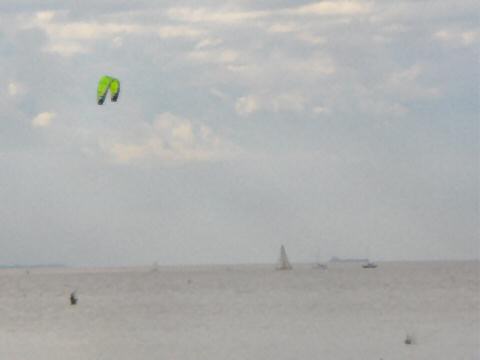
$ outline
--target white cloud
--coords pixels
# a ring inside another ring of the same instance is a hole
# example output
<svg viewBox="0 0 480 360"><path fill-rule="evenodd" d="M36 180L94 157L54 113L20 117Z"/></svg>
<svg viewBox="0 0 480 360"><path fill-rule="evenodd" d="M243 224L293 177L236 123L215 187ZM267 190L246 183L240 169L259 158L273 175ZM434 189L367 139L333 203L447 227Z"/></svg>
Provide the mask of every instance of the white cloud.
<svg viewBox="0 0 480 360"><path fill-rule="evenodd" d="M326 76L334 74L336 72L336 68L335 63L332 58L322 53L314 53L311 57L304 59L290 59L291 62L290 67L293 72L309 76Z"/></svg>
<svg viewBox="0 0 480 360"><path fill-rule="evenodd" d="M224 41L223 39L216 37L215 38L207 37L198 42L191 51L189 51L184 55L188 61L194 62L200 64L207 64L217 65L221 71L226 70L233 73L246 70L248 66L246 63L250 55L249 51L241 46L235 48L231 47L226 47L220 46ZM210 75L213 75L216 69L210 68L208 71Z"/></svg>
<svg viewBox="0 0 480 360"><path fill-rule="evenodd" d="M39 12L35 14L33 20L27 19L25 28L29 28L33 27L38 28L45 32L50 42L45 46L44 50L50 52L67 57L78 54L87 53L91 51L91 41L110 38L115 35L139 32L142 28L134 25L109 23L85 22L75 22L61 21L65 14L64 12L58 12L48 11L46 12ZM118 41L113 45L118 47Z"/></svg>
<svg viewBox="0 0 480 360"><path fill-rule="evenodd" d="M480 37L480 31L476 30L461 30L447 29L443 29L434 33L434 38L443 42L449 44L456 46L462 46L467 47L473 45L477 42Z"/></svg>
<svg viewBox="0 0 480 360"><path fill-rule="evenodd" d="M178 21L191 22L199 22L215 24L239 24L260 19L278 18L287 15L298 15L302 16L307 15L361 15L370 13L373 7L370 2L348 1L322 1L301 6L290 8L281 8L273 10L260 10L218 9L199 7L174 7L167 10L167 14L170 18ZM287 24L275 24L270 26L269 32L290 32L290 26Z"/></svg>
<svg viewBox="0 0 480 360"><path fill-rule="evenodd" d="M189 26L163 26L149 25L144 23L126 22L117 22L107 21L103 22L95 21L65 21L65 13L61 12L40 12L35 14L34 18L27 21L26 28L36 27L45 32L49 39L49 43L45 48L46 51L55 53L66 57L78 54L91 52L93 41L106 40L112 41L112 45L117 48L122 46L123 42L122 36L132 35L139 36L143 35L154 34L164 39L169 38L197 38L204 34L203 30Z"/></svg>
<svg viewBox="0 0 480 360"><path fill-rule="evenodd" d="M264 110L272 112L300 112L306 109L309 101L304 95L298 92L287 92L285 93L266 93L253 95L253 94L238 98L235 104L235 111L241 116L248 116L260 110Z"/></svg>
<svg viewBox="0 0 480 360"><path fill-rule="evenodd" d="M325 44L327 41L325 37L324 36L320 36L310 32L304 31L299 33L298 32L297 38L301 41L314 45Z"/></svg>
<svg viewBox="0 0 480 360"><path fill-rule="evenodd" d="M195 50L188 53L187 56L190 60L201 63L207 63L221 65L225 66L228 69L235 70L235 66L241 66L243 65L238 63L240 59L240 54L238 51L230 49L224 49L214 48L212 49L207 49Z"/></svg>
<svg viewBox="0 0 480 360"><path fill-rule="evenodd" d="M267 31L273 33L291 33L299 30L295 23L289 22L291 23L275 23L269 26L268 25Z"/></svg>
<svg viewBox="0 0 480 360"><path fill-rule="evenodd" d="M7 89L8 94L13 97L24 94L26 91L26 89L24 85L18 82L15 82L13 81L8 84Z"/></svg>
<svg viewBox="0 0 480 360"><path fill-rule="evenodd" d="M438 39L443 41L447 41L450 40L453 36L452 32L445 30L439 30L433 35Z"/></svg>
<svg viewBox="0 0 480 360"><path fill-rule="evenodd" d="M222 40L218 38L205 38L197 43L195 47L196 49L200 49L208 47L214 47L221 44L222 42Z"/></svg>
<svg viewBox="0 0 480 360"><path fill-rule="evenodd" d="M410 30L410 27L400 23L390 23L392 24L385 25L382 29L383 32L388 33L405 33Z"/></svg>
<svg viewBox="0 0 480 360"><path fill-rule="evenodd" d="M229 98L227 94L226 93L219 90L215 88L211 88L210 91L211 94L217 98L218 98L222 100L227 100Z"/></svg>
<svg viewBox="0 0 480 360"><path fill-rule="evenodd" d="M54 11L40 11L42 12L37 12L35 15L36 20L40 21L41 22L48 22L52 20L55 16L56 12Z"/></svg>
<svg viewBox="0 0 480 360"><path fill-rule="evenodd" d="M113 39L113 47L118 48L119 48L123 46L123 38L119 36L118 36Z"/></svg>
<svg viewBox="0 0 480 360"><path fill-rule="evenodd" d="M416 64L406 69L401 70L394 73L390 75L390 82L394 84L403 84L412 82L416 80L422 72L422 67L418 64Z"/></svg>
<svg viewBox="0 0 480 360"><path fill-rule="evenodd" d="M128 33L137 33L143 31L143 26L134 24L130 24L107 22L102 23L98 22L75 21L75 22L61 21L65 14L64 12L50 12L40 12L35 14L33 22L33 26L38 27L47 33L48 36L56 39L79 40L83 40L104 38L108 38L115 34Z"/></svg>
<svg viewBox="0 0 480 360"><path fill-rule="evenodd" d="M388 44L392 42L392 38L387 36L377 34L372 36L372 40L374 43L381 44Z"/></svg>
<svg viewBox="0 0 480 360"><path fill-rule="evenodd" d="M291 22L286 23L276 23L267 26L266 31L269 33L276 35L290 35L292 34L300 41L314 45L326 43L326 38L311 31L305 29L297 23Z"/></svg>
<svg viewBox="0 0 480 360"><path fill-rule="evenodd" d="M387 90L396 94L404 99L433 98L437 97L441 95L441 90L433 86L428 86L424 85L420 82L420 78L423 72L422 68L418 63L408 68L392 73L386 82Z"/></svg>
<svg viewBox="0 0 480 360"><path fill-rule="evenodd" d="M407 107L400 103L392 102L379 98L372 98L363 98L361 102L359 102L359 110L363 113L373 115L382 116L386 116L401 117L406 115L410 111Z"/></svg>
<svg viewBox="0 0 480 360"><path fill-rule="evenodd" d="M167 11L168 16L173 19L188 22L199 22L222 23L228 24L231 23L238 23L252 20L267 16L270 14L264 11L246 11L224 10L216 10L205 8L181 7L175 7L168 10Z"/></svg>
<svg viewBox="0 0 480 360"><path fill-rule="evenodd" d="M236 101L235 107L236 113L242 116L246 116L259 110L260 109L260 105L258 100L255 96L252 95L241 97Z"/></svg>
<svg viewBox="0 0 480 360"><path fill-rule="evenodd" d="M44 48L45 51L55 53L65 57L69 57L78 54L82 54L90 52L90 47L82 44L78 42L66 41L55 41Z"/></svg>
<svg viewBox="0 0 480 360"><path fill-rule="evenodd" d="M281 92L292 92L291 88L299 89L311 86L335 74L337 70L336 65L331 56L326 52L315 52L305 56L286 51L279 51L275 50L267 55L256 53L254 49L247 52L243 52L239 53L238 61L234 64L229 64L228 69L233 71L232 80L244 85L248 88L250 93L261 94L266 92L270 94L278 94ZM290 83L286 88L283 84Z"/></svg>
<svg viewBox="0 0 480 360"><path fill-rule="evenodd" d="M8 86L8 91L9 95L14 96L18 93L17 88L18 88L16 84L14 83L10 83Z"/></svg>
<svg viewBox="0 0 480 360"><path fill-rule="evenodd" d="M304 110L307 104L307 100L302 94L293 92L294 93L286 93L280 94L274 97L271 101L271 106L274 112L278 112L287 111L300 112Z"/></svg>
<svg viewBox="0 0 480 360"><path fill-rule="evenodd" d="M370 3L355 1L322 1L319 2L301 6L293 10L294 13L302 15L351 15L368 14L372 9L372 4Z"/></svg>
<svg viewBox="0 0 480 360"><path fill-rule="evenodd" d="M163 26L158 29L158 35L162 38L197 38L204 34L204 31L196 28L185 26Z"/></svg>
<svg viewBox="0 0 480 360"><path fill-rule="evenodd" d="M101 140L101 147L115 162L127 164L148 159L158 160L166 162L215 161L238 155L238 148L229 142L221 138L205 125L194 125L190 120L179 117L170 113L164 113L157 116L153 124L141 123L141 129L137 129L135 139L130 136L113 139Z"/></svg>
<svg viewBox="0 0 480 360"><path fill-rule="evenodd" d="M32 126L35 127L47 127L51 125L52 121L56 116L57 115L53 112L42 112L35 116L32 121Z"/></svg>
<svg viewBox="0 0 480 360"><path fill-rule="evenodd" d="M314 114L319 115L327 115L331 113L331 111L328 107L322 106L314 106L312 110Z"/></svg>
<svg viewBox="0 0 480 360"><path fill-rule="evenodd" d="M467 31L461 33L461 41L463 45L467 46L471 45L475 43L479 37L479 33L475 31Z"/></svg>

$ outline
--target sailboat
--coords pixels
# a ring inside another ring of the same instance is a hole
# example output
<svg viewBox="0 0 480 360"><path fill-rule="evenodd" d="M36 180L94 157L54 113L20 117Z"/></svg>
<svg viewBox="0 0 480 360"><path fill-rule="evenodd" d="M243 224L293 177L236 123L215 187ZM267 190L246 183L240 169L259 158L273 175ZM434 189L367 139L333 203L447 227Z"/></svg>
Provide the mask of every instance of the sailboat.
<svg viewBox="0 0 480 360"><path fill-rule="evenodd" d="M292 267L288 259L285 248L282 244L280 251L280 256L276 270L290 270L293 268Z"/></svg>
<svg viewBox="0 0 480 360"><path fill-rule="evenodd" d="M368 263L362 265L363 268L368 269L377 268L378 265L377 264L370 261L366 262Z"/></svg>

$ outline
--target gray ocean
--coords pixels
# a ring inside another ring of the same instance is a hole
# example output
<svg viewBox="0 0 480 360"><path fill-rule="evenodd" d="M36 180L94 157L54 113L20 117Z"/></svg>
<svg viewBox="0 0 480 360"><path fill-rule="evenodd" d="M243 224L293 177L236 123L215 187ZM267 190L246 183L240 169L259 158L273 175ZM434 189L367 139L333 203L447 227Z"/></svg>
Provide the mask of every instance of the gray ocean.
<svg viewBox="0 0 480 360"><path fill-rule="evenodd" d="M341 359L411 359L480 360L480 262L466 262L403 262L380 263L378 269L362 269L359 264L329 264L327 269L316 269L307 265L297 266L291 271L275 271L272 266L215 266L101 269L12 269L0 271L0 359L18 360L123 359L227 360L254 359L262 360ZM69 294L75 289L79 303L70 306ZM408 336L412 344L404 343Z"/></svg>

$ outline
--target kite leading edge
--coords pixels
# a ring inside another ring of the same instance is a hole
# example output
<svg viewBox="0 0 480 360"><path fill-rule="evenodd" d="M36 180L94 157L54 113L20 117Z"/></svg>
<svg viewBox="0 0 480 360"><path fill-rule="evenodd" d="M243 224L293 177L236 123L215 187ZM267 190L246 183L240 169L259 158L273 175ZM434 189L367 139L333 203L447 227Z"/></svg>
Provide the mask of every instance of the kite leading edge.
<svg viewBox="0 0 480 360"><path fill-rule="evenodd" d="M110 76L102 76L98 82L97 95L97 101L98 105L103 105L107 95L107 94L110 89L111 99L112 102L116 102L118 98L120 91L120 81L117 79Z"/></svg>

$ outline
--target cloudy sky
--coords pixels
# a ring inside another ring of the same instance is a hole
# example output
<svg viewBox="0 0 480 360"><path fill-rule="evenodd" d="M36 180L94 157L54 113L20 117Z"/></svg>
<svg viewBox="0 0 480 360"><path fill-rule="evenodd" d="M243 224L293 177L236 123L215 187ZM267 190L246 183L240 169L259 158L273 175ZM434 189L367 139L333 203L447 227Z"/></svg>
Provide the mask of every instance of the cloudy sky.
<svg viewBox="0 0 480 360"><path fill-rule="evenodd" d="M292 261L326 260L332 256L363 257L369 255L376 260L462 259L479 258L478 154L479 150L479 7L475 1L431 0L409 1L269 1L237 0L217 1L116 1L0 0L0 264L62 263L79 266L152 264L276 262L280 245L284 243ZM121 79L122 89L118 103L96 104L96 84L104 73Z"/></svg>

